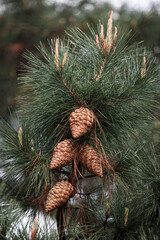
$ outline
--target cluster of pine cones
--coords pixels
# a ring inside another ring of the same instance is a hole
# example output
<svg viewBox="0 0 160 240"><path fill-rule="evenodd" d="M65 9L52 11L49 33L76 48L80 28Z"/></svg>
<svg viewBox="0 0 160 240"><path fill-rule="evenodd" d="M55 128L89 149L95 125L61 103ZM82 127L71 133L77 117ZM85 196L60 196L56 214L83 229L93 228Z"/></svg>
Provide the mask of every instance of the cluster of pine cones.
<svg viewBox="0 0 160 240"><path fill-rule="evenodd" d="M89 131L92 127L96 119L94 113L86 107L80 107L71 113L69 117L69 121L71 133L73 138L67 139L58 143L55 147L53 153L52 159L50 165L50 169L54 169L65 166L72 162L74 160L77 149L75 141L73 140L81 137ZM47 212L53 210L62 205L68 201L72 194L74 189L71 183L66 180L62 180L64 181L57 182L49 192L46 203L45 210ZM96 176L103 177L103 171L102 164L103 158L102 154L93 149L90 145L83 145L79 152L79 159L82 166L84 168Z"/></svg>

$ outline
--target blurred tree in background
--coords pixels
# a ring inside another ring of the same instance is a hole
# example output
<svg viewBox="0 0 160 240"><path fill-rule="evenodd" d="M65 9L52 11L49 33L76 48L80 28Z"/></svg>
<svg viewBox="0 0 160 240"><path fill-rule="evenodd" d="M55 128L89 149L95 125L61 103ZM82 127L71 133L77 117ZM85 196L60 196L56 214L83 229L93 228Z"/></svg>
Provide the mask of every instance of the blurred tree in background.
<svg viewBox="0 0 160 240"><path fill-rule="evenodd" d="M45 41L56 36L64 37L66 28L78 27L87 33L88 29L86 23L96 25L99 18L100 19L104 19L109 11L114 8L108 3L101 4L91 0L80 0L61 4L55 3L50 3L46 0L2 0L1 3L0 26L1 31L0 38L0 97L0 115L6 116L8 112L8 108L14 107L16 105L17 85L17 75L20 68L20 63L22 60L23 51L30 50L34 51L33 45L41 40ZM155 5L149 13L142 12L128 11L126 6L123 6L118 10L113 9L117 18L118 24L122 25L125 31L126 32L132 29L129 38L132 42L137 41L138 42L144 40L145 44L154 50L154 52L158 57L160 54L160 27L159 29L160 15Z"/></svg>

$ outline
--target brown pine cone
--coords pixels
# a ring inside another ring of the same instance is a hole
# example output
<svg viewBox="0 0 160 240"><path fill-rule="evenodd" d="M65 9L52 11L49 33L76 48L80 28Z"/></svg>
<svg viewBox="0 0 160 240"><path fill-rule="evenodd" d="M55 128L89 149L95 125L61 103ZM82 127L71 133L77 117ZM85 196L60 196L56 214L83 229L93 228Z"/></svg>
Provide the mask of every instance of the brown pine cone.
<svg viewBox="0 0 160 240"><path fill-rule="evenodd" d="M51 170L52 169L65 166L69 164L69 163L73 161L75 154L75 145L73 140L71 139L67 139L63 141L62 141L55 146L52 158L50 165Z"/></svg>
<svg viewBox="0 0 160 240"><path fill-rule="evenodd" d="M95 120L95 116L93 112L94 111L89 110L89 109L84 107L80 107L71 113L69 118L70 128L73 138L78 138L82 136L88 132L92 127Z"/></svg>
<svg viewBox="0 0 160 240"><path fill-rule="evenodd" d="M73 188L72 184L67 181L62 180L61 182L57 182L49 192L47 198L46 202L45 211L48 212L53 210L59 207L68 201L73 191Z"/></svg>
<svg viewBox="0 0 160 240"><path fill-rule="evenodd" d="M103 156L99 153L94 150L90 145L85 145L87 146L83 146L80 152L80 162L83 167L90 172L97 176L102 177L103 177L103 170L102 166Z"/></svg>

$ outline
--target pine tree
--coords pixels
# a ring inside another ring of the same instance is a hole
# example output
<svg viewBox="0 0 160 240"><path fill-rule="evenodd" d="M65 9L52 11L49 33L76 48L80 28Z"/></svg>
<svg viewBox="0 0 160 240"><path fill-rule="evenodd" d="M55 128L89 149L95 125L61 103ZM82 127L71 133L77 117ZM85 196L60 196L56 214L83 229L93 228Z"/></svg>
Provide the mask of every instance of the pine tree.
<svg viewBox="0 0 160 240"><path fill-rule="evenodd" d="M126 33L119 33L116 27L112 31L112 10L107 24L100 22L97 28L89 27L90 31L89 36L79 29L71 30L68 34L69 38L63 40L57 39L51 40L47 46L41 43L37 45L38 55L28 52L24 56L27 61L22 72L19 77L19 81L23 90L18 113L19 119L19 125L16 129L8 123L1 121L0 134L2 140L0 156L3 160L2 165L5 173L4 178L5 183L4 192L10 199L14 199L17 203L21 213L32 209L34 224L32 224L31 239L49 239L54 239L50 232L46 236L38 231L41 214L56 218L57 223L58 239L62 240L69 239L111 239L115 240L126 239L160 239L159 222L160 184L159 173L160 165L158 159L158 153L152 143L150 136L158 107L159 88L158 69L151 54L140 43L128 47L126 41ZM16 239L16 233L12 232L9 239Z"/></svg>

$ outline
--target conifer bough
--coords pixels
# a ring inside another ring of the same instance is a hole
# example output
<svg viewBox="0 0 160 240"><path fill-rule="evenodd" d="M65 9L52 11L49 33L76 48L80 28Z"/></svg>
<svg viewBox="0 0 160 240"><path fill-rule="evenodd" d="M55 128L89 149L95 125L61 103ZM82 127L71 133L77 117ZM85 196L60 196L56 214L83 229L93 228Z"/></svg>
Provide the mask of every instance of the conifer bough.
<svg viewBox="0 0 160 240"><path fill-rule="evenodd" d="M27 52L25 56L28 62L25 67L26 72L21 74L19 78L24 90L21 100L21 126L17 134L13 127L4 122L0 129L0 137L2 141L0 148L0 155L5 175L5 180L8 194L21 203L24 208L34 207L39 211L45 209L46 213L58 208L57 217L59 236L65 235L63 219L73 218L74 224L85 216L94 213L88 210L94 201L95 210L99 207L96 200L102 203L99 216L105 211L105 224L111 211L114 215L113 203L118 206L122 203L113 195L117 185L120 189L125 185L116 183L121 176L120 172L127 166L131 166L134 162L134 158L130 162L130 156L137 154L137 146L142 144L141 138L145 138L154 118L154 112L158 109L159 83L157 76L157 68L143 47L127 46L124 37L117 33L117 27L112 34L112 20L113 12L111 12L108 24L99 24L98 29L90 28L90 36L77 29L68 34L69 38L67 42L58 39L50 42L50 50L41 43L37 46L42 58ZM76 192L79 200L83 208L77 211L83 214L78 219L76 210L72 209L76 216L75 218L67 204L67 202ZM127 228L131 212L128 205L118 212L123 212L123 221L125 212L125 220L122 224ZM87 186L90 192L85 193L87 177L91 185L102 178L101 187ZM38 229L34 228L33 233L34 237ZM131 147L135 154L130 154ZM92 197L92 192L98 197ZM109 203L106 208L106 198ZM130 188L126 187L121 193ZM68 211L68 217L64 216Z"/></svg>

